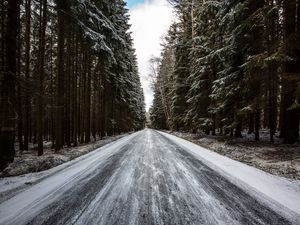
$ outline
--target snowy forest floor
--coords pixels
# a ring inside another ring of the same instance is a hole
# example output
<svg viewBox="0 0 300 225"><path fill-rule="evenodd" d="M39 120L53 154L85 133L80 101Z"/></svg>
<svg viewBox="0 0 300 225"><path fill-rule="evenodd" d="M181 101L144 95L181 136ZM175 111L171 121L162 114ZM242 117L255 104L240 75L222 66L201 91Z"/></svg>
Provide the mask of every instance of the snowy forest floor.
<svg viewBox="0 0 300 225"><path fill-rule="evenodd" d="M275 137L274 143L269 142L269 137L267 132L261 132L261 141L254 141L254 135L248 135L247 133L243 133L243 138L234 139L227 136L213 136L200 133L195 134L191 133L177 132L167 132L192 142L201 146L207 148L220 154L247 164L249 165L278 176L300 180L300 143L290 145L281 143L281 139Z"/></svg>
<svg viewBox="0 0 300 225"><path fill-rule="evenodd" d="M113 136L108 136L103 138L102 140L98 139L94 141L87 144L80 144L76 147L69 147L62 149L57 153L54 152L54 149L51 148L51 142L44 142L44 154L41 156L37 156L37 145L30 145L29 151L25 151L21 152L17 150L16 151L16 155L13 163L9 164L9 165L5 170L0 173L0 178L5 177L16 176L31 173L43 171L54 167L88 153L96 149L114 141L123 137L131 133L122 134ZM19 148L16 145L16 149Z"/></svg>

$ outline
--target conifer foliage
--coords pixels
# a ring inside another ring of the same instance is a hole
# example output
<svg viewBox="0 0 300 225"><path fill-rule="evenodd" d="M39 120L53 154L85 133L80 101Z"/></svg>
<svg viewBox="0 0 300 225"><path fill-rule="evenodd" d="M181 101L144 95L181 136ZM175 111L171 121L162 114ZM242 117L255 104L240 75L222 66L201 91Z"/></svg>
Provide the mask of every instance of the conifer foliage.
<svg viewBox="0 0 300 225"><path fill-rule="evenodd" d="M168 38L174 40L165 46L160 62L160 72L164 67L169 66L168 73L160 73L154 87L162 85L158 83L167 83L167 89L172 97L163 102L160 93L160 89L155 88L155 97L151 112L152 121L155 128L165 128L166 124L169 129L195 132L201 130L214 136L216 132L242 138L242 130L247 129L249 134L254 133L255 139L259 140L260 129L270 129L270 141L274 141L274 136L277 132L285 143L295 143L299 138L299 117L300 105L299 101L300 75L300 21L300 2L296 0L269 0L265 1L247 0L206 1L182 0L169 0L174 5L179 21L172 25L175 29L169 33ZM166 52L169 52L174 60L174 64L166 64ZM165 105L171 105L167 113ZM161 120L168 121L168 123L157 123Z"/></svg>
<svg viewBox="0 0 300 225"><path fill-rule="evenodd" d="M0 2L0 28L1 32L0 41L0 82L1 97L0 134L0 166L1 170L14 159L16 141L21 151L28 151L30 144L38 144L38 155L43 155L43 141L52 141L53 147L57 151L66 146L76 146L78 142L83 143L91 142L91 138L101 137L143 128L145 119L144 98L138 73L136 56L129 28L126 5L123 0L43 0L39 1L31 0L9 0Z"/></svg>

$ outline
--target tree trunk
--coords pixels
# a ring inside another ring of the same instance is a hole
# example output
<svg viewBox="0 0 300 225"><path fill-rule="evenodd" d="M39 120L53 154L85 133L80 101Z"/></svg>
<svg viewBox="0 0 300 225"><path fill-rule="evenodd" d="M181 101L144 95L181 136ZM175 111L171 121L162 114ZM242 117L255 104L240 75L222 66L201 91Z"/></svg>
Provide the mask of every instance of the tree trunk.
<svg viewBox="0 0 300 225"><path fill-rule="evenodd" d="M55 150L58 151L62 148L63 148L64 135L63 134L64 112L64 59L65 37L65 27L64 16L65 4L63 0L58 0L57 3L58 13L57 11L58 23L58 35L57 46L58 50L57 59L57 85L56 108L56 127L55 125L56 133L56 139Z"/></svg>
<svg viewBox="0 0 300 225"><path fill-rule="evenodd" d="M21 36L20 34L21 30L21 26L18 26L18 31L17 50L17 80L18 78L17 87L17 107L18 125L17 123L18 134L19 150L22 152L24 148L23 143L23 122L22 103L23 99L22 96L21 77ZM20 15L18 15L18 20L20 20Z"/></svg>
<svg viewBox="0 0 300 225"><path fill-rule="evenodd" d="M71 120L70 122L71 114L71 109L70 111L71 104L70 106L71 97L70 93L71 89L71 63L72 65L71 58L71 54L72 56L71 49L71 40L70 36L72 35L69 35L67 39L67 48L66 52L67 52L65 61L66 59L65 70L65 96L64 100L65 105L64 106L65 110L64 123L65 123L64 130L64 139L67 146L70 147L71 145L71 139L70 135L71 127Z"/></svg>
<svg viewBox="0 0 300 225"><path fill-rule="evenodd" d="M296 24L297 19L299 12L299 5L296 1L292 1L284 0L284 18L285 34L285 38L287 49L289 53L294 55L294 61L290 61L286 63L285 68L285 72L282 77L282 101L281 110L283 110L282 115L281 135L284 139L284 143L295 143L299 138L299 118L300 116L299 107L292 107L295 102L296 98L296 94L297 84L300 80L299 76L300 70L300 54L299 47L294 46L295 44L299 45L300 41L299 37L300 31L296 29L297 22ZM292 40L291 37L295 34L297 34L296 40ZM290 49L294 49L292 53ZM298 12L298 15L295 13Z"/></svg>
<svg viewBox="0 0 300 225"><path fill-rule="evenodd" d="M51 110L50 112L51 116L50 121L51 119L51 134L52 148L56 147L55 146L54 144L55 142L55 121L54 117L55 113L54 107L55 97L56 92L55 94L54 89L54 77L53 52L53 37L51 37L50 42L50 94L51 92L50 101Z"/></svg>
<svg viewBox="0 0 300 225"><path fill-rule="evenodd" d="M242 127L240 122L238 122L235 129L235 137L238 138L242 138L243 137L241 131L242 131Z"/></svg>
<svg viewBox="0 0 300 225"><path fill-rule="evenodd" d="M259 136L260 125L261 117L260 119L261 115L260 109L256 109L255 116L255 140L258 141L259 141L260 137Z"/></svg>
<svg viewBox="0 0 300 225"><path fill-rule="evenodd" d="M87 63L87 73L86 84L85 101L85 143L91 142L90 141L90 123L91 105L91 65L89 57L85 63Z"/></svg>
<svg viewBox="0 0 300 225"><path fill-rule="evenodd" d="M1 122L0 145L0 172L4 169L8 163L11 163L14 159L15 151L14 147L15 127L15 115L14 111L15 93L16 62L17 46L17 34L19 23L18 19L20 11L20 4L19 0L13 1L8 1L7 10L7 17L5 41L6 52L5 50L6 58L6 67L4 70L1 93Z"/></svg>
<svg viewBox="0 0 300 225"><path fill-rule="evenodd" d="M38 85L39 89L38 96L38 105L37 120L37 124L38 154L39 156L43 155L43 128L44 120L43 122L44 106L43 96L44 90L44 74L45 42L45 35L47 23L47 0L43 0L40 4L41 4L41 20L42 22L40 32L39 51L38 68L39 78Z"/></svg>
<svg viewBox="0 0 300 225"><path fill-rule="evenodd" d="M30 43L31 23L31 0L26 0L25 8L26 12L26 16L25 41L25 80L29 82L30 72ZM30 113L31 109L30 104L30 97L28 91L28 87L26 87L25 92L25 106L24 125L24 150L28 150L29 139L30 121Z"/></svg>
<svg viewBox="0 0 300 225"><path fill-rule="evenodd" d="M74 40L75 38L75 57L74 74L74 78L73 76L74 84L74 120L74 146L77 146L78 136L78 115L79 111L78 106L78 88L77 90L78 83L77 79L78 71L78 43L76 35L75 35Z"/></svg>
<svg viewBox="0 0 300 225"><path fill-rule="evenodd" d="M269 71L269 119L270 137L270 141L273 142L274 142L274 136L276 132L277 120L277 84L278 86L277 78L277 74L274 69L272 65L269 67L271 67Z"/></svg>
<svg viewBox="0 0 300 225"><path fill-rule="evenodd" d="M249 125L248 134L252 134L254 131L254 114L252 111L249 115L249 123L248 127Z"/></svg>

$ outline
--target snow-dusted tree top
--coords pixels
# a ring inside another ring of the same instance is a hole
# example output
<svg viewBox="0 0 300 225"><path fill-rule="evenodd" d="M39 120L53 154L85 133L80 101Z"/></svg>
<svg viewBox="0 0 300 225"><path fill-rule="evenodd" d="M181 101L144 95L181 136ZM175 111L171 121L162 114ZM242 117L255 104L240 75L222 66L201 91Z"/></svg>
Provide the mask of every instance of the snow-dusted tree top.
<svg viewBox="0 0 300 225"><path fill-rule="evenodd" d="M129 18L127 12L126 5L123 0L115 0L111 1L101 0L94 1L90 0L76 0L69 4L69 12L66 13L78 28L82 39L86 42L91 54L101 58L102 62L100 68L101 70L105 71L104 79L111 85L114 91L115 101L121 107L127 108L132 118L139 123L144 120L144 98L138 73L137 62L131 34L129 31L130 25L128 24ZM127 118L129 122L131 120Z"/></svg>
<svg viewBox="0 0 300 225"><path fill-rule="evenodd" d="M95 3L89 0L79 0L72 5L72 11L77 22L79 26L82 30L83 38L87 39L91 45L93 50L97 53L104 53L108 54L111 59L114 60L114 55L111 44L111 40L120 43L120 47L125 46L125 42L123 38L119 34L118 28L109 17L113 17L106 12L105 16L104 9L104 4ZM110 7L115 6L112 3Z"/></svg>

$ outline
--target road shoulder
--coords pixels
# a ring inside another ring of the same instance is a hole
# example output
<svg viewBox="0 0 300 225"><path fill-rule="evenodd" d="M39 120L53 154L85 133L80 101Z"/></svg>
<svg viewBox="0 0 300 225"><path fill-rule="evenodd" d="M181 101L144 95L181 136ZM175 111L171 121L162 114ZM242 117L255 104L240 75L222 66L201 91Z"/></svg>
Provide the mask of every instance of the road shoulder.
<svg viewBox="0 0 300 225"><path fill-rule="evenodd" d="M214 152L188 141L167 133L158 131L159 133L191 153L200 160L213 169L217 171L233 183L246 191L254 197L271 207L272 209L286 217L296 219L296 223L300 222L300 182L293 180L272 175L263 171L227 157Z"/></svg>

